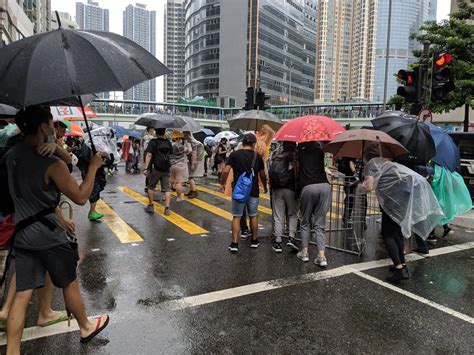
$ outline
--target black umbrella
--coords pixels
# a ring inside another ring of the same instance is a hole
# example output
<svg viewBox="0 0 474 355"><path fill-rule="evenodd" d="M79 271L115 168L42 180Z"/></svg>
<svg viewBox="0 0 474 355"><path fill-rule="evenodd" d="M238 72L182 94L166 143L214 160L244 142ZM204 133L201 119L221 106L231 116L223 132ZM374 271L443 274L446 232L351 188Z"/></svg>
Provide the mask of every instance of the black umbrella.
<svg viewBox="0 0 474 355"><path fill-rule="evenodd" d="M140 115L134 125L139 125L147 127L151 127L157 129L167 128L172 129L178 129L180 130L188 124L188 121L184 119L180 116L175 116L166 114L148 113Z"/></svg>
<svg viewBox="0 0 474 355"><path fill-rule="evenodd" d="M18 107L25 107L31 105L48 103L77 96L79 105L83 108L83 101L80 95L112 91L125 91L139 83L170 72L160 61L138 44L122 36L108 32L71 30L61 28L53 31L29 37L0 48L0 102ZM88 127L87 119L84 113L84 118Z"/></svg>
<svg viewBox="0 0 474 355"><path fill-rule="evenodd" d="M371 121L375 128L388 134L402 144L410 153L409 160L419 164L426 164L432 159L436 152L434 141L431 135L429 127L414 116L398 111L388 111Z"/></svg>

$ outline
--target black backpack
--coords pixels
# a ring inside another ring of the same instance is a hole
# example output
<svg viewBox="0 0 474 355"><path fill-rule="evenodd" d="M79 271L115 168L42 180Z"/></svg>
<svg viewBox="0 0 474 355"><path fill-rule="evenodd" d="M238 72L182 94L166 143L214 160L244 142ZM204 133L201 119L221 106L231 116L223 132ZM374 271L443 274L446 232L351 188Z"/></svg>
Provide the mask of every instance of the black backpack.
<svg viewBox="0 0 474 355"><path fill-rule="evenodd" d="M290 169L290 162L288 158L288 153L284 152L281 148L272 153L270 160L269 169L269 174L270 182L272 189L281 188L288 188L294 191L295 185L295 172L294 168Z"/></svg>
<svg viewBox="0 0 474 355"><path fill-rule="evenodd" d="M168 172L171 166L170 157L172 150L172 146L169 140L162 138L156 138L149 143L153 144L153 148L152 152L153 156L153 160L152 162L154 169L163 172Z"/></svg>

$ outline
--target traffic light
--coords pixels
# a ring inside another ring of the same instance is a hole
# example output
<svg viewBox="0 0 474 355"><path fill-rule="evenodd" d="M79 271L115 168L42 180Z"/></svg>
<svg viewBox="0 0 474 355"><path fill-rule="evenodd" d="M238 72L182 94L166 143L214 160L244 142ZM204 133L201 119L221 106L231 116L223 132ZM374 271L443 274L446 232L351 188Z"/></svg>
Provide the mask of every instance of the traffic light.
<svg viewBox="0 0 474 355"><path fill-rule="evenodd" d="M432 101L439 101L446 100L450 91L454 90L454 84L452 78L450 69L445 66L452 62L452 55L444 52L445 53L435 53L433 60L432 83Z"/></svg>
<svg viewBox="0 0 474 355"><path fill-rule="evenodd" d="M259 87L259 89L256 94L255 104L254 108L257 109L261 110L265 110L265 101L270 99L270 96L267 96Z"/></svg>
<svg viewBox="0 0 474 355"><path fill-rule="evenodd" d="M245 93L246 94L245 101L245 105L244 109L247 110L253 110L254 106L255 94L254 87L248 87Z"/></svg>
<svg viewBox="0 0 474 355"><path fill-rule="evenodd" d="M402 69L398 71L397 76L398 80L402 81L405 85L397 88L397 94L403 97L410 102L416 102L418 99L418 73L414 71L407 71Z"/></svg>

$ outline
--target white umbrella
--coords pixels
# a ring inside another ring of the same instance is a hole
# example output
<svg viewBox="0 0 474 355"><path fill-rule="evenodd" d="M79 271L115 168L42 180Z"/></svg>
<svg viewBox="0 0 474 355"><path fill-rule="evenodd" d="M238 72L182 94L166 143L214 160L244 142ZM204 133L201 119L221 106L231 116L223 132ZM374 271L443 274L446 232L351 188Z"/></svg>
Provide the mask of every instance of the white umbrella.
<svg viewBox="0 0 474 355"><path fill-rule="evenodd" d="M234 139L239 137L239 135L234 132L230 131L221 131L223 132L219 132L214 138L215 141L217 142L221 140L222 138L226 138L228 140Z"/></svg>

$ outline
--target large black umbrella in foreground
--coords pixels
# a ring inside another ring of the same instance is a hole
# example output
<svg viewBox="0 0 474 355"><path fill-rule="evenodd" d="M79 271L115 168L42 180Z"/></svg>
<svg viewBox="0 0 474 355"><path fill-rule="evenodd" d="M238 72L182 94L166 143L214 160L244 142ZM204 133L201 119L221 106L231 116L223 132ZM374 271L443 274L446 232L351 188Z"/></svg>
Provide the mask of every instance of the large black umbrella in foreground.
<svg viewBox="0 0 474 355"><path fill-rule="evenodd" d="M414 116L398 111L388 111L371 121L375 129L382 131L388 134L403 145L410 153L409 160L420 164L426 164L432 159L436 152L435 145L429 127Z"/></svg>
<svg viewBox="0 0 474 355"><path fill-rule="evenodd" d="M83 106L81 95L111 91L124 91L139 83L170 72L167 68L150 53L134 42L122 36L108 32L70 30L61 28L53 31L29 37L0 48L0 103L20 107L57 101L63 99L77 96L79 105ZM84 118L88 127L87 120L84 113Z"/></svg>

